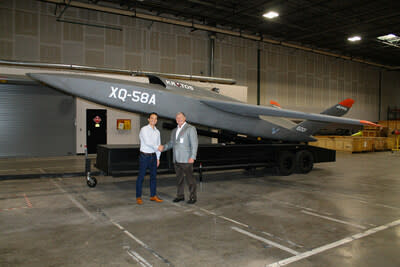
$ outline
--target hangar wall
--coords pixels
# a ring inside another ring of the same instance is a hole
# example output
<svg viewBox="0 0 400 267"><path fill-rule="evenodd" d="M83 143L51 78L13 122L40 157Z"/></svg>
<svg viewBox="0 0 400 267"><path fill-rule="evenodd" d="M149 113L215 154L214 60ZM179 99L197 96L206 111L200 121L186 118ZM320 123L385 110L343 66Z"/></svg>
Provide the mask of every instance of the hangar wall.
<svg viewBox="0 0 400 267"><path fill-rule="evenodd" d="M57 22L54 15L55 5L31 0L0 1L0 59L88 65L93 66L200 75L209 75L209 39L207 31L191 31L191 29L121 16L73 8L68 8L62 17L84 23L96 23L116 27L120 27L123 31ZM353 97L357 103L348 115L374 121L378 120L379 88L379 73L380 69L363 64L274 45L218 34L216 39L215 62L215 76L237 79L239 85L248 85L248 102L256 104L257 94L257 47L261 48L261 104L267 104L272 98L284 106L310 112L316 112L347 97ZM388 75L382 75L382 110L386 107L393 93L397 99L400 95L399 78ZM398 87L392 88L393 84Z"/></svg>
<svg viewBox="0 0 400 267"><path fill-rule="evenodd" d="M392 109L393 108L395 107L400 108L400 71L383 71L382 74L382 103L384 103L384 105L382 105L381 112L381 116L383 119L387 119L387 109L389 105Z"/></svg>
<svg viewBox="0 0 400 267"><path fill-rule="evenodd" d="M83 99L77 98L76 103L76 113L80 115L76 115L76 140L77 138L76 147L76 153L84 153L84 146L86 143L86 129L87 131L86 122L86 109L107 109L107 144L139 144L140 119L140 115L111 108L87 101ZM117 119L131 119L131 130L118 130L116 126Z"/></svg>
<svg viewBox="0 0 400 267"><path fill-rule="evenodd" d="M75 112L75 103L73 97L61 93L39 84L25 84L20 82L18 83L0 83L0 158L29 157L44 157L66 155L71 155L75 154L75 128L74 124Z"/></svg>

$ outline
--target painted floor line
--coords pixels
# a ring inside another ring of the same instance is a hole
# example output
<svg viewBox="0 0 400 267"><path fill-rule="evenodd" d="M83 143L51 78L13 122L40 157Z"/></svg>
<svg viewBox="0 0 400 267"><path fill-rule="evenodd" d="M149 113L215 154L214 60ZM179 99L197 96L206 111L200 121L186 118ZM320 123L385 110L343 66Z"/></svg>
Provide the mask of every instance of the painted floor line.
<svg viewBox="0 0 400 267"><path fill-rule="evenodd" d="M265 267L276 267L283 266L306 258L320 253L325 251L345 244L364 237L378 232L386 229L400 225L400 219L378 227L376 227L368 230L351 236L332 243L311 250L289 258L270 264Z"/></svg>
<svg viewBox="0 0 400 267"><path fill-rule="evenodd" d="M307 210L313 212L317 212L317 210L299 205L293 204L289 202L277 200L275 199L265 198L268 200L272 202L277 202L275 203L283 204L288 206L297 208ZM330 213L324 213L324 215L333 215Z"/></svg>
<svg viewBox="0 0 400 267"><path fill-rule="evenodd" d="M128 255L129 255L136 261L141 265L145 267L152 267L152 265L144 259L144 258L134 251L130 250L127 251Z"/></svg>
<svg viewBox="0 0 400 267"><path fill-rule="evenodd" d="M12 208L0 209L0 212L7 211L11 211L21 209L27 209L30 207L24 206L20 207L16 207Z"/></svg>
<svg viewBox="0 0 400 267"><path fill-rule="evenodd" d="M294 250L284 246L272 241L256 235L254 234L239 228L235 227L231 227L233 230L243 234L260 241L272 246L280 249L290 253L290 254L297 255L301 253Z"/></svg>
<svg viewBox="0 0 400 267"><path fill-rule="evenodd" d="M249 226L245 224L239 222L232 219L228 218L224 216L218 216L218 217L223 219L234 223L240 225L244 227L249 228Z"/></svg>
<svg viewBox="0 0 400 267"><path fill-rule="evenodd" d="M291 190L292 189L299 192L308 193L315 193L325 195L328 193L332 195L333 196L335 195L339 197L343 197L356 200L362 203L375 206L388 208L391 209L400 210L400 207L397 207L383 204L379 203L374 203L370 202L366 199L359 197L354 196L342 193L321 191L315 191L303 190L296 188L292 188L291 186Z"/></svg>
<svg viewBox="0 0 400 267"><path fill-rule="evenodd" d="M209 214L216 216L216 213L209 211L203 208L198 208L201 210Z"/></svg>
<svg viewBox="0 0 400 267"><path fill-rule="evenodd" d="M203 208L201 208L199 207L200 210L211 215L216 216L220 218L228 221L246 228L251 228L249 225L242 223L227 217L221 215L217 215L216 213ZM281 238L275 236L269 233L262 231L261 232L261 233L282 241L285 242L286 242L297 247L304 247L293 242L289 240L285 240Z"/></svg>
<svg viewBox="0 0 400 267"><path fill-rule="evenodd" d="M57 183L53 180L51 180L53 184L55 184L58 189L66 195L76 206L80 209L89 217L94 220L98 219L93 215L81 204L71 195L66 191Z"/></svg>
<svg viewBox="0 0 400 267"><path fill-rule="evenodd" d="M304 246L297 244L289 240L278 237L273 235L273 234L263 231L260 232L272 238L285 242L291 244L291 245L299 248L303 248Z"/></svg>
<svg viewBox="0 0 400 267"><path fill-rule="evenodd" d="M124 229L121 225L115 222L110 218L109 220L117 227L143 247L150 251L152 254L169 265L172 265L165 259L156 253L156 252L143 242L128 231ZM65 194L72 202L88 216L94 220L98 219L93 215L72 196L66 191L57 183L53 180L52 179L52 183L53 183L57 186L59 190ZM60 177L59 180L61 180ZM148 265L151 266L153 265Z"/></svg>
<svg viewBox="0 0 400 267"><path fill-rule="evenodd" d="M23 196L24 194L25 203L26 201L26 206L16 207L1 209L0 208L0 212L5 211L11 211L20 209L24 209L31 208L33 207L30 201L24 192Z"/></svg>
<svg viewBox="0 0 400 267"><path fill-rule="evenodd" d="M149 246L148 246L143 242L128 231L126 230L124 230L124 233L130 237L143 247L145 248L149 248Z"/></svg>
<svg viewBox="0 0 400 267"><path fill-rule="evenodd" d="M32 205L29 199L24 192L24 195L25 201L28 207L31 208L32 208Z"/></svg>
<svg viewBox="0 0 400 267"><path fill-rule="evenodd" d="M314 216L328 220L344 224L350 225L354 227L362 229L366 229L366 227L354 223L348 222L341 220L326 216L321 215L307 211L303 210L301 212L309 215Z"/></svg>
<svg viewBox="0 0 400 267"><path fill-rule="evenodd" d="M146 244L124 228L124 227L117 223L112 220L110 220L111 222L112 223L121 230L132 239L135 241L144 248L149 251L157 258L165 263L170 266L173 266L168 260L164 258L156 252L150 247Z"/></svg>

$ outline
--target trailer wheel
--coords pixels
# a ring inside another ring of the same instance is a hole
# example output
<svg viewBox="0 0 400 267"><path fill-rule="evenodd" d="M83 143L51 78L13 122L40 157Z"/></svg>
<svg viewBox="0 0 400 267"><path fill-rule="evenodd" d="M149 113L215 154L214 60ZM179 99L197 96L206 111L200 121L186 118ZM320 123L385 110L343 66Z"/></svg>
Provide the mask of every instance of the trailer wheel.
<svg viewBox="0 0 400 267"><path fill-rule="evenodd" d="M313 155L309 150L301 150L296 153L296 172L299 173L306 173L310 172L313 168L313 164L314 160Z"/></svg>
<svg viewBox="0 0 400 267"><path fill-rule="evenodd" d="M87 185L92 188L94 188L97 184L97 179L94 177L91 177L87 178Z"/></svg>
<svg viewBox="0 0 400 267"><path fill-rule="evenodd" d="M278 166L278 170L280 175L287 176L293 173L295 169L296 165L295 156L294 154L288 151L283 151L279 156Z"/></svg>

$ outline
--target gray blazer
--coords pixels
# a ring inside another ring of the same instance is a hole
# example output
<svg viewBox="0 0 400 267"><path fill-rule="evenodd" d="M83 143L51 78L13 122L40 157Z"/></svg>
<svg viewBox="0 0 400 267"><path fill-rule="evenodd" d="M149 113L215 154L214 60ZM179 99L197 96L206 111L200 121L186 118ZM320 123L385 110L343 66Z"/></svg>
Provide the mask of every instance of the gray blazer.
<svg viewBox="0 0 400 267"><path fill-rule="evenodd" d="M177 128L174 129L171 134L171 138L169 142L164 145L164 152L172 148L173 150L173 161L180 163L188 163L189 158L196 159L198 144L197 132L195 127L191 125L186 122L183 128L176 139L176 134Z"/></svg>

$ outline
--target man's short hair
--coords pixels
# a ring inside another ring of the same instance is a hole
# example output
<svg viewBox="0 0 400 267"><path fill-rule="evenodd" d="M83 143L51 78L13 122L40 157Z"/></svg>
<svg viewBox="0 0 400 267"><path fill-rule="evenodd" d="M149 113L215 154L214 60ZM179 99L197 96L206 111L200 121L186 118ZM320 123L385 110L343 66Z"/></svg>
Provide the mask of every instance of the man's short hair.
<svg viewBox="0 0 400 267"><path fill-rule="evenodd" d="M178 112L177 114L176 112L176 116L180 114L181 114L185 117L187 116L182 112Z"/></svg>
<svg viewBox="0 0 400 267"><path fill-rule="evenodd" d="M148 118L149 120L152 115L156 115L158 119L158 114L154 112L150 113L148 116Z"/></svg>

